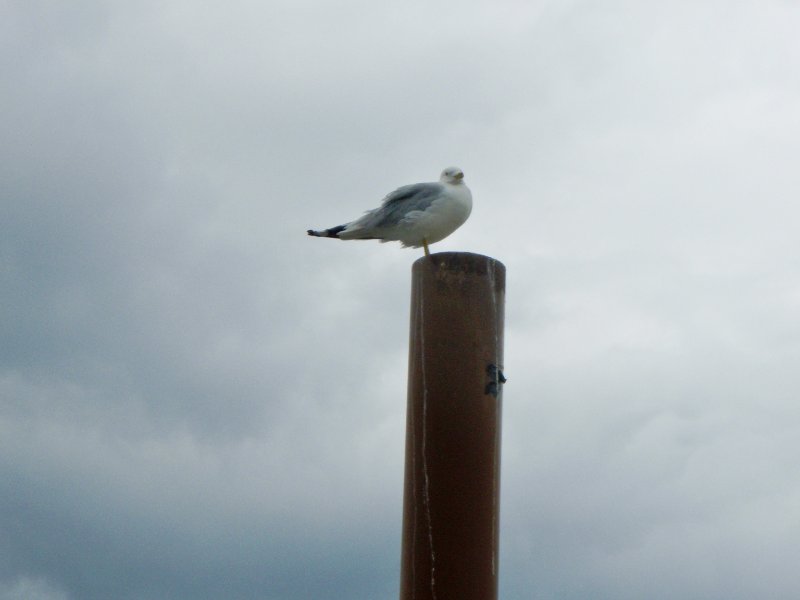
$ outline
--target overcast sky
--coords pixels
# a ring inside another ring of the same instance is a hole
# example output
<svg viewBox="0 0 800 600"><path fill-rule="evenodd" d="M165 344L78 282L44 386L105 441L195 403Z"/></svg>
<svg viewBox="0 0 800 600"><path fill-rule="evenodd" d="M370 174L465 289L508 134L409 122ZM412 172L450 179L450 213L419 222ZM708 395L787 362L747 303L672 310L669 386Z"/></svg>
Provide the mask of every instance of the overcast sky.
<svg viewBox="0 0 800 600"><path fill-rule="evenodd" d="M304 231L350 221L401 184L434 180L448 164L463 168L475 201L471 220L432 251L471 251L495 257L508 268L501 525L500 590L503 600L788 599L800 597L800 14L797 0L382 2L146 0L141 2L0 0L0 600L394 599L398 595L410 272L421 251L387 245L308 238Z"/></svg>

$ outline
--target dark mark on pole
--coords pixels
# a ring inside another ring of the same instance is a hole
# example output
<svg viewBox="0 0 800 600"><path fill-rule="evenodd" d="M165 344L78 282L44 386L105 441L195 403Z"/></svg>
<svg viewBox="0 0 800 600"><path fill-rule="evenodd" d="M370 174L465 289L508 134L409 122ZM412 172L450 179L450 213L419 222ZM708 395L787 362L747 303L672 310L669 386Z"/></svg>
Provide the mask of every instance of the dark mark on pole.
<svg viewBox="0 0 800 600"><path fill-rule="evenodd" d="M490 363L486 369L487 374L493 379L485 386L484 394L486 395L490 394L496 398L499 392L499 385L504 384L507 380L502 371L502 370L492 363Z"/></svg>

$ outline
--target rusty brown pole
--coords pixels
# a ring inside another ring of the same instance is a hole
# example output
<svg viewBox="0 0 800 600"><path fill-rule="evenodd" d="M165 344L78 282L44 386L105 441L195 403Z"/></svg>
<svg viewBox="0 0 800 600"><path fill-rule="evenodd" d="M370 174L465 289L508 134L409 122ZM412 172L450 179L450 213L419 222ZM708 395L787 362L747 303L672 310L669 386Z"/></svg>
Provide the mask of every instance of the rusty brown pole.
<svg viewBox="0 0 800 600"><path fill-rule="evenodd" d="M495 259L475 254L448 252L421 258L413 264L403 522L400 600L496 600L498 584L498 527L502 386L505 267Z"/></svg>

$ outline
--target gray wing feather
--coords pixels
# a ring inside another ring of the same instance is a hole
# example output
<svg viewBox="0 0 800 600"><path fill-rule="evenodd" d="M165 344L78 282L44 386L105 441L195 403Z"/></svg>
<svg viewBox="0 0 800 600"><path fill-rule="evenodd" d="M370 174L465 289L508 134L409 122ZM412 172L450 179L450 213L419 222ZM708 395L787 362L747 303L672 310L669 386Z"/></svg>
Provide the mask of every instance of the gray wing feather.
<svg viewBox="0 0 800 600"><path fill-rule="evenodd" d="M371 213L368 226L377 227L395 226L409 213L413 211L425 211L438 198L442 195L444 185L437 183L419 183L401 187L387 195L384 199L381 207Z"/></svg>

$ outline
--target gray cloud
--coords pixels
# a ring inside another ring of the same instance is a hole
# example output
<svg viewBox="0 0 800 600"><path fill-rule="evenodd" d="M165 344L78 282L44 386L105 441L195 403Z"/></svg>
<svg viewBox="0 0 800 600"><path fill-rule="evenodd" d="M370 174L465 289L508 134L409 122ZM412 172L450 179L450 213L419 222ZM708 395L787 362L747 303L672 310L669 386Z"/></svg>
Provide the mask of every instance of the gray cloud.
<svg viewBox="0 0 800 600"><path fill-rule="evenodd" d="M800 357L797 176L798 8L790 2L611 3L600 8L586 2L365 5L230 2L223 7L175 2L113 6L88 0L80 3L8 2L1 10L0 178L0 599L173 598L388 598L397 596L410 263L418 254L395 246L307 239L304 229L339 224L370 208L394 186L435 177L446 164L463 166L477 203L469 223L436 248L489 253L508 266L501 553L501 593L504 598L796 597L798 416L796 366Z"/></svg>

